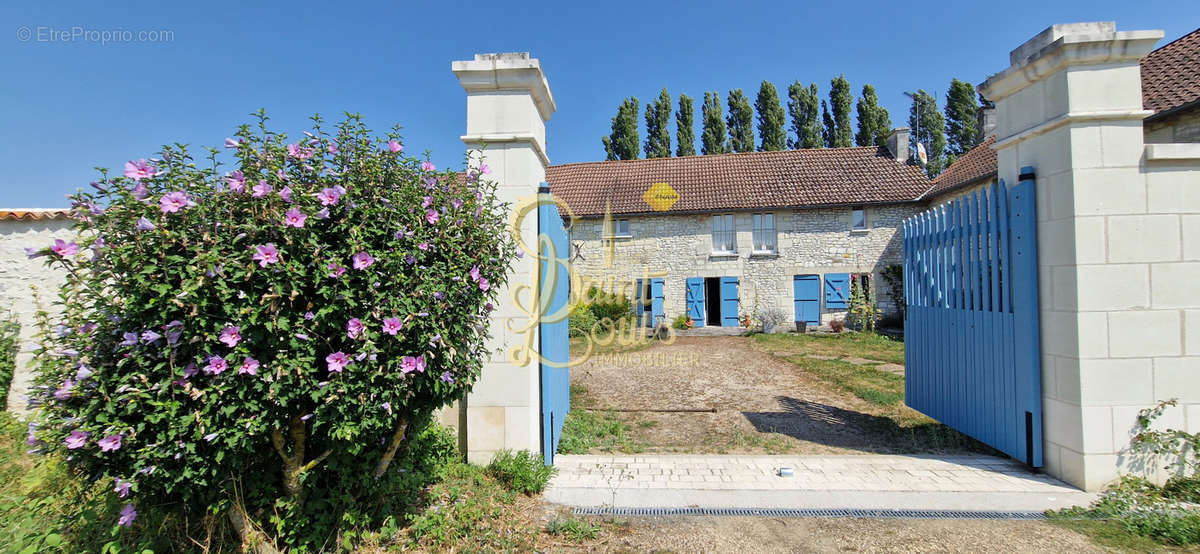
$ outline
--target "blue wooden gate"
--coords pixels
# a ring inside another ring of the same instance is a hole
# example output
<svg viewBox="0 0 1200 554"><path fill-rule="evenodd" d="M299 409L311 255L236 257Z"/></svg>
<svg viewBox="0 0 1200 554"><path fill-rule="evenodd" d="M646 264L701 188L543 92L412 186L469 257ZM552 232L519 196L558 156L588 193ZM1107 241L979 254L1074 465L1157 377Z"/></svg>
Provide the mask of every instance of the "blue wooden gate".
<svg viewBox="0 0 1200 554"><path fill-rule="evenodd" d="M905 313L906 405L1034 467L1042 466L1042 407L1039 330L1034 169L1023 167L1019 184L1010 189L1000 184L922 213L904 222Z"/></svg>
<svg viewBox="0 0 1200 554"><path fill-rule="evenodd" d="M686 302L688 315L693 321L693 327L703 327L705 324L705 287L703 278L688 278L686 281Z"/></svg>
<svg viewBox="0 0 1200 554"><path fill-rule="evenodd" d="M540 367L542 447L544 460L547 465L552 464L561 436L564 419L570 408L569 389L569 352L567 311L569 287L567 234L556 204L549 202L549 188L543 183L538 196L544 202L538 206L538 247L542 256L539 266L539 294L542 304L542 319L539 325L539 352L541 356Z"/></svg>
<svg viewBox="0 0 1200 554"><path fill-rule="evenodd" d="M736 327L740 325L739 316L738 280L736 277L720 277L721 315L722 326L731 327Z"/></svg>
<svg viewBox="0 0 1200 554"><path fill-rule="evenodd" d="M820 321L820 275L795 275L794 280L795 322L805 322L813 326L819 325Z"/></svg>

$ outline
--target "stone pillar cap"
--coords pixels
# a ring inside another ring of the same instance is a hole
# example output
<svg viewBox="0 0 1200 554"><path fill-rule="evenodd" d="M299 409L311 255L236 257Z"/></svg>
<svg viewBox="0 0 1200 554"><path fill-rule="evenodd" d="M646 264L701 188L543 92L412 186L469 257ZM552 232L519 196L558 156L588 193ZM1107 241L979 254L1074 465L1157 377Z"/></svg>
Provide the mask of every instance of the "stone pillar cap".
<svg viewBox="0 0 1200 554"><path fill-rule="evenodd" d="M469 93L493 91L525 91L531 95L543 120L548 120L556 110L556 105L538 59L530 57L529 52L512 52L510 53L485 53L475 54L473 60L453 61L451 69L458 78L461 86Z"/></svg>

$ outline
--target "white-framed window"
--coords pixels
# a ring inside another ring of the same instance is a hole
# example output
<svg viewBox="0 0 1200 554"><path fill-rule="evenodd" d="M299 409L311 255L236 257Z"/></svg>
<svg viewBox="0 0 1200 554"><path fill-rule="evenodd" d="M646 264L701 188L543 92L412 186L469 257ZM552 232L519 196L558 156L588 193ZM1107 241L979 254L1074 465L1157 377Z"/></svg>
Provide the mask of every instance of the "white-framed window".
<svg viewBox="0 0 1200 554"><path fill-rule="evenodd" d="M611 238L627 238L632 237L629 219L616 219L612 221Z"/></svg>
<svg viewBox="0 0 1200 554"><path fill-rule="evenodd" d="M852 222L851 231L863 231L868 230L868 223L866 211L864 206L857 206L852 209Z"/></svg>
<svg viewBox="0 0 1200 554"><path fill-rule="evenodd" d="M753 251L774 253L776 250L776 231L774 213L764 213L762 214L753 214Z"/></svg>
<svg viewBox="0 0 1200 554"><path fill-rule="evenodd" d="M734 225L734 218L733 214L715 214L712 219L712 248L714 253L732 253L736 252L736 233Z"/></svg>

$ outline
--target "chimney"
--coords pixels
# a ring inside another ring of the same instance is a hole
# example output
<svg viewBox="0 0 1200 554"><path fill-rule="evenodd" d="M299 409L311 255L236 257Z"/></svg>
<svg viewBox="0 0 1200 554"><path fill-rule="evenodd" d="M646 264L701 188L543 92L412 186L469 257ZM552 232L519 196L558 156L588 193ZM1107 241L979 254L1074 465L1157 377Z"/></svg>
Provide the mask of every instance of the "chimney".
<svg viewBox="0 0 1200 554"><path fill-rule="evenodd" d="M907 163L910 157L909 149L910 131L910 127L900 127L893 129L886 140L887 148L897 162L902 163Z"/></svg>
<svg viewBox="0 0 1200 554"><path fill-rule="evenodd" d="M995 132L997 124L997 116L995 106L989 103L981 107L978 113L978 124L980 129L982 129L982 137L986 139Z"/></svg>

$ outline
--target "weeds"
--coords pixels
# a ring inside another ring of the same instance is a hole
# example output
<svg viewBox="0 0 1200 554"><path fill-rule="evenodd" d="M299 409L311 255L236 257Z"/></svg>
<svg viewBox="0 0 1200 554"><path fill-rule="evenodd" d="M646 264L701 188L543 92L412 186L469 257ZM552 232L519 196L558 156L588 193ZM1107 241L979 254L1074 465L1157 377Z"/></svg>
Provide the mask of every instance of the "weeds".
<svg viewBox="0 0 1200 554"><path fill-rule="evenodd" d="M546 531L553 535L563 535L575 542L581 542L595 540L600 534L602 530L600 526L575 517L569 517L565 519L557 519L550 522L546 527Z"/></svg>
<svg viewBox="0 0 1200 554"><path fill-rule="evenodd" d="M776 351L784 351L790 354L806 356L811 355L841 357L854 357L891 363L904 364L904 343L876 333L866 332L856 332L831 335L815 334L765 334L753 336L756 343L765 348Z"/></svg>
<svg viewBox="0 0 1200 554"><path fill-rule="evenodd" d="M487 468L487 473L514 492L530 495L542 492L550 480L557 472L557 468L546 465L541 456L525 450L515 452L503 450L497 453Z"/></svg>

